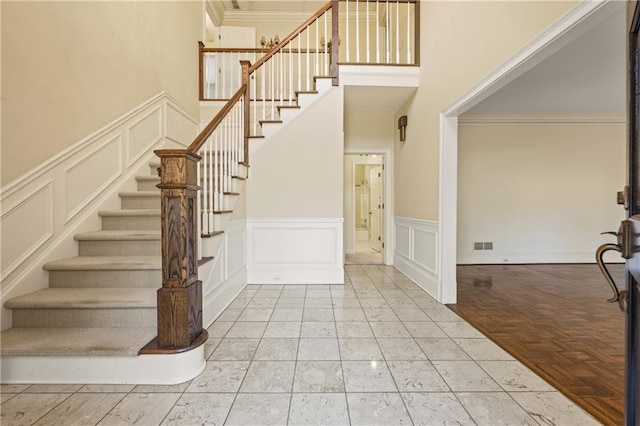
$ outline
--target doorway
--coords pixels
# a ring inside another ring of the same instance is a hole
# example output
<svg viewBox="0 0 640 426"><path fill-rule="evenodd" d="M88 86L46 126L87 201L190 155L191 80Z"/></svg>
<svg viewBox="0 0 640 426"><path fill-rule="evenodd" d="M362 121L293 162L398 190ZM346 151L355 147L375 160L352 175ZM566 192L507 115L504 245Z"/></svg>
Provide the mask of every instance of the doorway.
<svg viewBox="0 0 640 426"><path fill-rule="evenodd" d="M384 155L378 154L347 154L345 158L345 251L347 264L384 264L385 231L384 220L385 199L384 182Z"/></svg>

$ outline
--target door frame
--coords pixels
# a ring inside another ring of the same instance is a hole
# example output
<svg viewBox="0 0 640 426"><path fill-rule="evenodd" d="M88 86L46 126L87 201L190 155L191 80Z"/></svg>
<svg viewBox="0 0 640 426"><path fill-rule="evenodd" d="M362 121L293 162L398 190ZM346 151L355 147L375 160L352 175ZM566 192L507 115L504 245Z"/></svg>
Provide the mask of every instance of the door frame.
<svg viewBox="0 0 640 426"><path fill-rule="evenodd" d="M394 241L392 222L394 206L393 197L393 150L389 148L345 148L343 155L343 163L345 155L371 154L384 155L384 172L383 195L385 206L383 211L384 237L385 247L381 252L383 255L383 261L385 265L393 265L393 244L390 242Z"/></svg>
<svg viewBox="0 0 640 426"><path fill-rule="evenodd" d="M440 112L439 163L439 234L437 254L438 264L438 287L437 300L444 304L457 303L456 265L457 261L457 208L458 146L458 117L562 48L585 33L621 8L626 6L626 2L601 0L580 3L559 19L504 63L447 107Z"/></svg>

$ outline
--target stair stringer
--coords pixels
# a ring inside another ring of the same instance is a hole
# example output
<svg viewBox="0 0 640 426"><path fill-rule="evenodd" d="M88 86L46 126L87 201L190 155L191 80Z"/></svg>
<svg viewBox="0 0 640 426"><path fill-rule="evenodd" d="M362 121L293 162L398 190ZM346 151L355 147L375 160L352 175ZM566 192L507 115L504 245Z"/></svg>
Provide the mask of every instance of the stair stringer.
<svg viewBox="0 0 640 426"><path fill-rule="evenodd" d="M262 134L263 138L255 139L250 139L249 150L250 153L254 153L260 149L271 140L284 128L305 114L307 109L328 95L335 88L333 85L333 79L328 77L316 78L315 88L316 92L310 93L300 93L298 96L298 104L299 108L289 108L280 110L280 122L262 123Z"/></svg>

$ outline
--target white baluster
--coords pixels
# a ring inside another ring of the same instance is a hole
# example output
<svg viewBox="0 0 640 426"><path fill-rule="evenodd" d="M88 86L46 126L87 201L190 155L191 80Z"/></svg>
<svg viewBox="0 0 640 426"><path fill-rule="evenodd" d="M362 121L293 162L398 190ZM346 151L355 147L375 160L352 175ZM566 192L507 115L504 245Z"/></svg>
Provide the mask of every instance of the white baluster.
<svg viewBox="0 0 640 426"><path fill-rule="evenodd" d="M298 67L297 71L298 75L298 83L297 90L300 91L302 90L302 84L301 80L302 76L301 63L301 47L302 37L300 34L297 39L298 39L298 46L297 57Z"/></svg>
<svg viewBox="0 0 640 426"><path fill-rule="evenodd" d="M349 0L346 0L346 11L345 15L346 19L346 63L350 62L350 51L349 40L350 36L349 32L349 26L350 28L349 21L350 17L349 16Z"/></svg>
<svg viewBox="0 0 640 426"><path fill-rule="evenodd" d="M214 211L214 160L215 151L214 140L216 130L210 137L208 141L209 146L208 149L208 156L204 156L207 161L205 165L207 172L207 176L205 177L205 181L208 181L208 188L207 192L205 196L207 200L207 206L208 212ZM207 232L208 234L214 231L212 222L210 225L208 215L207 213Z"/></svg>
<svg viewBox="0 0 640 426"><path fill-rule="evenodd" d="M380 36L379 31L380 27L379 20L379 2L380 1L376 0L376 63L380 63Z"/></svg>
<svg viewBox="0 0 640 426"><path fill-rule="evenodd" d="M310 32L308 26L305 31L307 36L306 39L306 51L305 55L306 59L306 90L309 91L310 89L310 59L309 54L310 40Z"/></svg>
<svg viewBox="0 0 640 426"><path fill-rule="evenodd" d="M389 5L389 1L386 1L386 58L385 62L388 63L390 62L390 15L391 9Z"/></svg>
<svg viewBox="0 0 640 426"><path fill-rule="evenodd" d="M325 44L323 48L323 53L324 75L326 76L330 75L329 72L329 62L327 54L327 50L329 41L327 29L328 29L327 20L328 12L324 12L324 36Z"/></svg>
<svg viewBox="0 0 640 426"><path fill-rule="evenodd" d="M316 18L316 20L314 23L315 27L315 44L314 42L315 50L315 74L316 76L320 75L319 66L319 55L318 57L320 44L319 41L319 22Z"/></svg>
<svg viewBox="0 0 640 426"><path fill-rule="evenodd" d="M360 38L359 25L360 21L359 8L360 0L356 0L356 6L355 4L356 9L355 13L356 25L356 31L355 35L356 45L356 63L360 63Z"/></svg>
<svg viewBox="0 0 640 426"><path fill-rule="evenodd" d="M406 3L407 15L406 29L407 33L407 64L411 64L412 63L411 54L411 21L410 17L411 13L411 3Z"/></svg>
<svg viewBox="0 0 640 426"><path fill-rule="evenodd" d="M266 120L266 79L265 75L266 71L266 66L263 64L260 68L262 75L261 83L262 101L262 120Z"/></svg>
<svg viewBox="0 0 640 426"><path fill-rule="evenodd" d="M395 32L394 30L396 41L396 64L400 64L400 30L399 23L400 9L400 5L399 1L396 1L396 19Z"/></svg>
<svg viewBox="0 0 640 426"><path fill-rule="evenodd" d="M370 10L369 9L369 0L366 0L366 11L365 15L366 25L366 62L370 64L370 33L369 14Z"/></svg>
<svg viewBox="0 0 640 426"><path fill-rule="evenodd" d="M294 94L293 83L293 65L292 46L293 42L290 42L288 46L289 46L289 105L293 105Z"/></svg>

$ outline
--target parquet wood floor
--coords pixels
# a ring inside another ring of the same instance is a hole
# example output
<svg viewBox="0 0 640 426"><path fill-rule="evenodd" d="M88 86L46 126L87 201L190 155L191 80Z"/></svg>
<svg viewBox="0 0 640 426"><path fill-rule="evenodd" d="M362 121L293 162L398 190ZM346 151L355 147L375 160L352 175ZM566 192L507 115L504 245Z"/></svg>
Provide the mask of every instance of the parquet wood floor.
<svg viewBox="0 0 640 426"><path fill-rule="evenodd" d="M458 303L449 307L516 358L522 362L603 423L607 425L622 425L624 417L624 316L615 304L606 303L606 299L611 297L610 290L600 273L596 265L468 265L458 267ZM612 276L623 286L624 265L612 265Z"/></svg>

